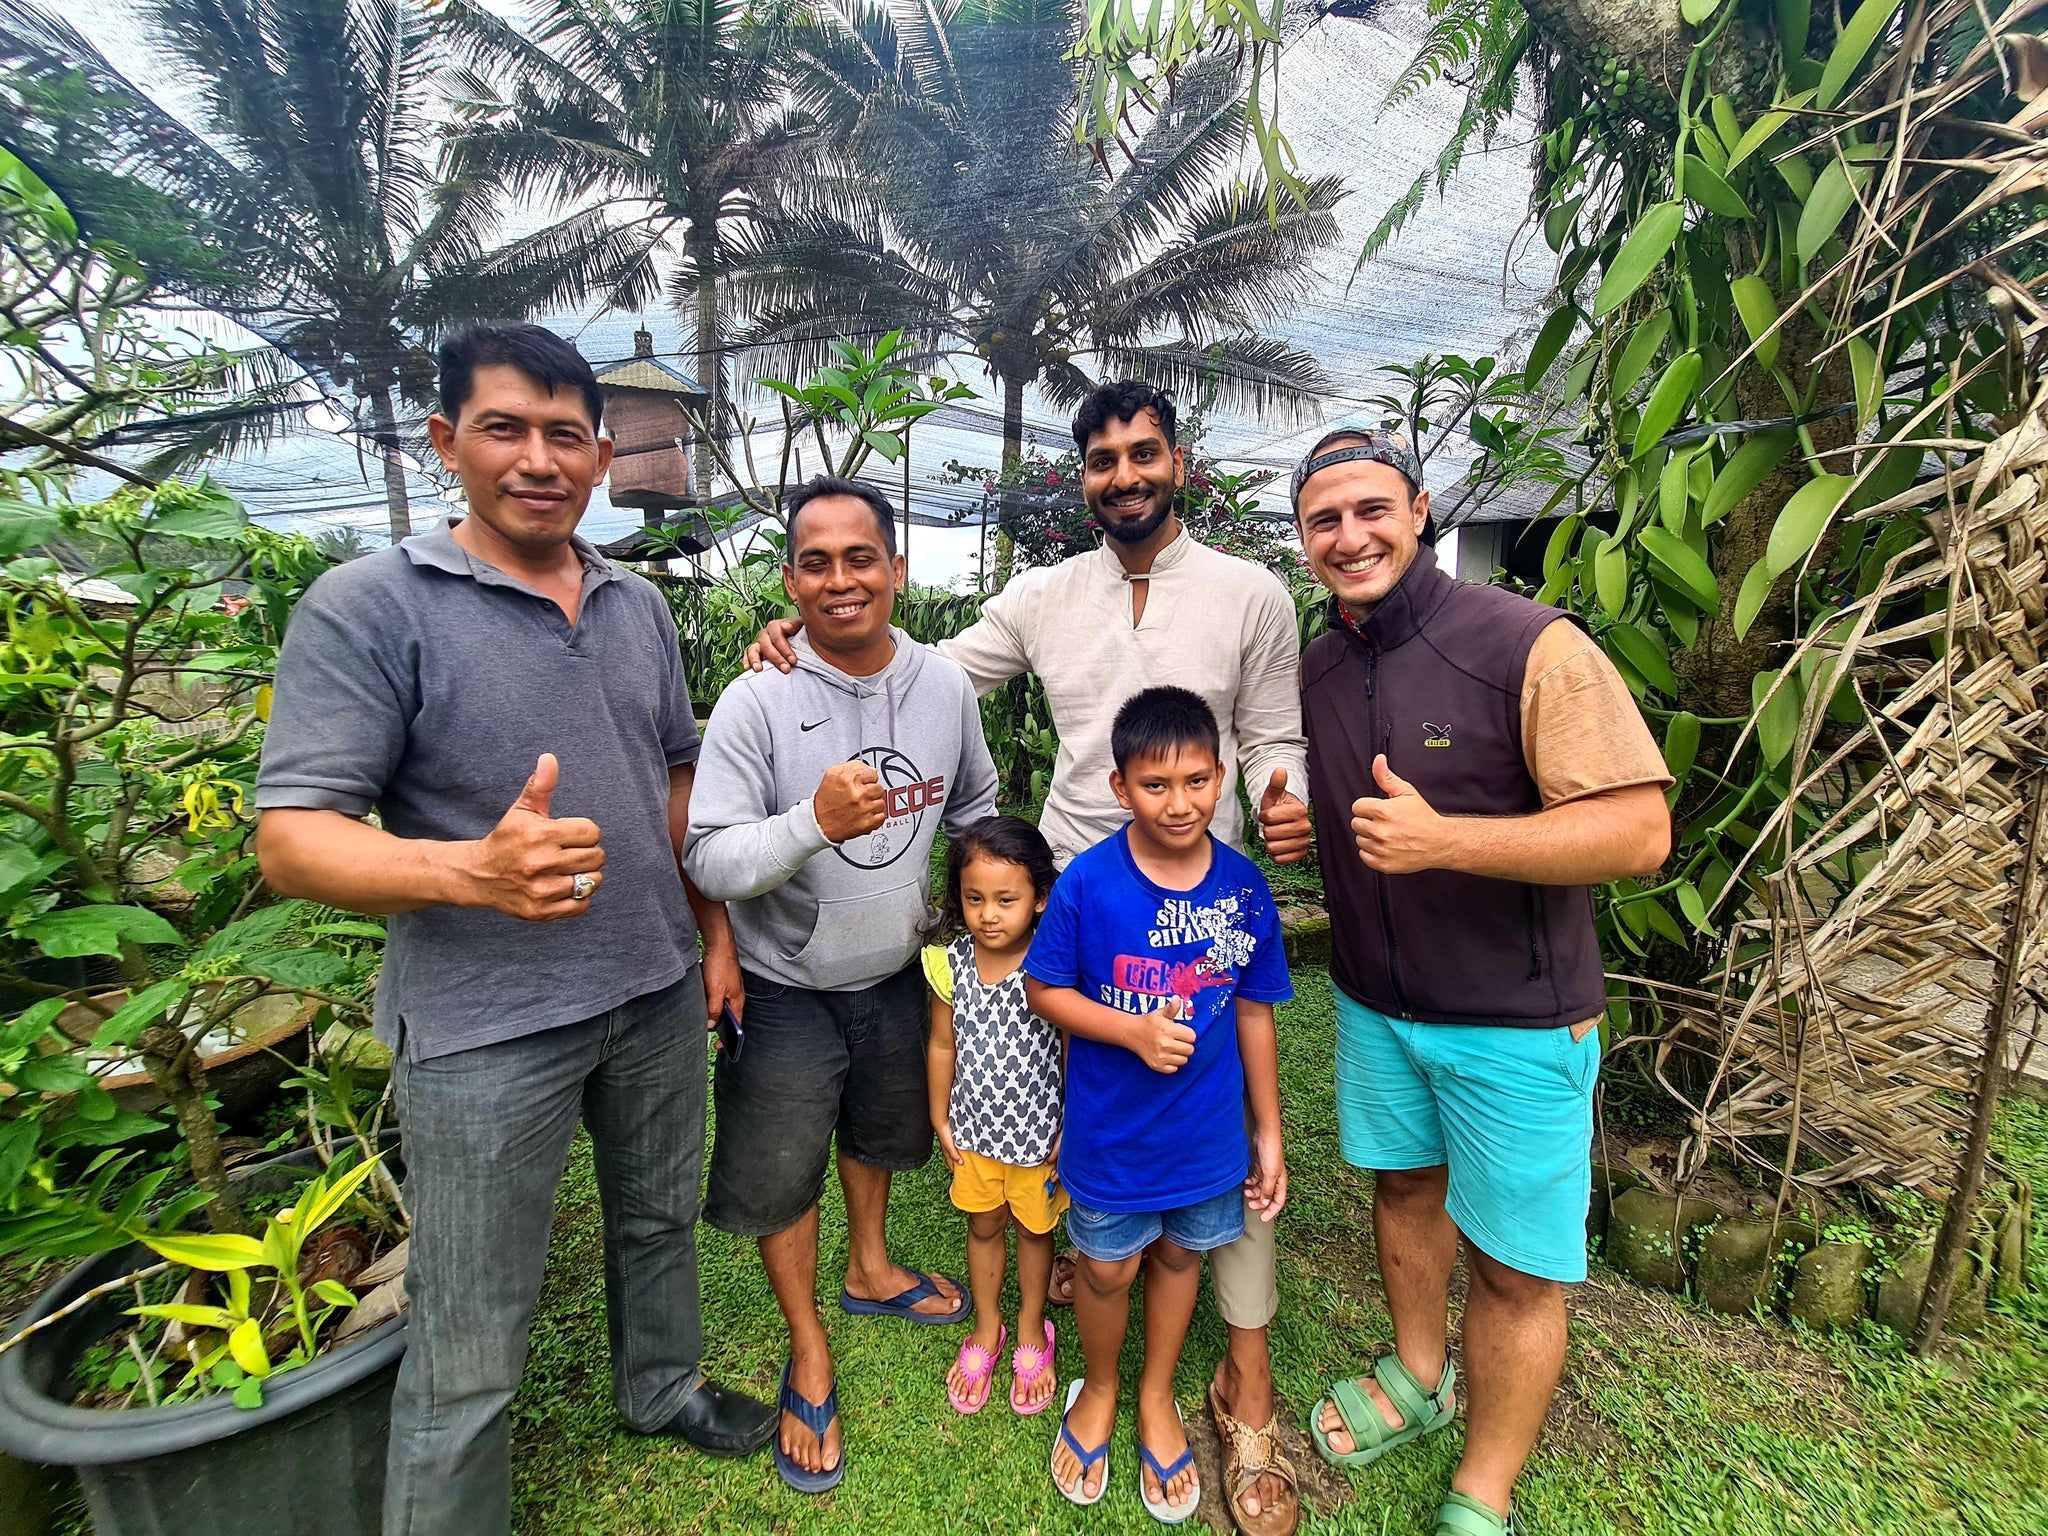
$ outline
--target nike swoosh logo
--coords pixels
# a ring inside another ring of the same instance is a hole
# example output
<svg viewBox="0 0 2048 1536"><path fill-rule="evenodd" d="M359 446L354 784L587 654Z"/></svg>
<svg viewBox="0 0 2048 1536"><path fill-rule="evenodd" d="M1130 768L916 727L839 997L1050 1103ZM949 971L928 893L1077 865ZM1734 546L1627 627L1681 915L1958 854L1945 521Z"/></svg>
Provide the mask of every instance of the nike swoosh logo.
<svg viewBox="0 0 2048 1536"><path fill-rule="evenodd" d="M800 724L800 731L807 732L820 726L828 722L830 716L827 719L809 723L804 723Z"/></svg>

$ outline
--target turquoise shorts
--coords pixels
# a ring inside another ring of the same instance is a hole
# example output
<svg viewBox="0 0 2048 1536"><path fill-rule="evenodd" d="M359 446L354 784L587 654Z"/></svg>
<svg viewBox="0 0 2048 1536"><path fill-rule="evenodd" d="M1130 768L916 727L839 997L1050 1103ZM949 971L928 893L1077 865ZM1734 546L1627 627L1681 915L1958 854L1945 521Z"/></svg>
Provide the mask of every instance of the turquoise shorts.
<svg viewBox="0 0 2048 1536"><path fill-rule="evenodd" d="M1382 1014L1340 993L1336 997L1335 1094L1341 1154L1353 1166L1381 1171L1448 1166L1447 1211L1465 1237L1487 1256L1525 1274L1568 1283L1586 1279L1586 1224L1591 1188L1592 1097L1601 1053L1597 1028L1575 1043L1569 1029L1416 1023Z"/></svg>

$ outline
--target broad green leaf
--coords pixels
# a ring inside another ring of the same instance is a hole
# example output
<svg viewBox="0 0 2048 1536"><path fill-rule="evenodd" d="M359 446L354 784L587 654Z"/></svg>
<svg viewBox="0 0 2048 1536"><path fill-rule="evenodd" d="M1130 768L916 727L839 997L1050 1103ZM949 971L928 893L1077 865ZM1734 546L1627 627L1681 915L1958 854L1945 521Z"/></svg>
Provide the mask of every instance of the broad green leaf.
<svg viewBox="0 0 2048 1536"><path fill-rule="evenodd" d="M1784 760L1796 742L1800 713L1800 691L1796 674L1785 676L1780 682L1780 673L1763 672L1754 676L1752 686L1753 709L1756 713L1756 737L1766 763L1774 767ZM1765 697L1768 692L1771 696L1766 704Z"/></svg>
<svg viewBox="0 0 2048 1536"><path fill-rule="evenodd" d="M97 905L50 912L26 925L21 931L51 958L67 958L95 954L120 955L119 942L125 939L141 944L175 944L181 942L178 932L158 914L137 906Z"/></svg>
<svg viewBox="0 0 2048 1536"><path fill-rule="evenodd" d="M1732 154L1742 137L1741 127L1731 98L1725 93L1718 93L1710 101L1710 114L1716 134L1727 153ZM1725 164L1722 169L1724 176L1730 167Z"/></svg>
<svg viewBox="0 0 2048 1536"><path fill-rule="evenodd" d="M1575 402L1586 394L1594 368L1599 360L1600 352L1597 347L1587 346L1570 370L1565 381L1563 403L1568 404Z"/></svg>
<svg viewBox="0 0 2048 1536"><path fill-rule="evenodd" d="M1767 545L1765 562L1773 579L1798 565L1815 545L1822 531L1853 485L1853 477L1838 475L1822 475L1801 486L1785 504L1772 528Z"/></svg>
<svg viewBox="0 0 2048 1536"><path fill-rule="evenodd" d="M330 951L312 948L266 950L244 955L241 966L249 974L264 977L288 988L318 988L327 986L345 977L350 967L344 958Z"/></svg>
<svg viewBox="0 0 2048 1536"><path fill-rule="evenodd" d="M1594 318L1601 318L1627 300L1644 284L1668 254L1683 225L1683 206L1676 201L1655 204L1642 215L1603 276L1595 297Z"/></svg>
<svg viewBox="0 0 2048 1536"><path fill-rule="evenodd" d="M901 436L891 431L870 429L861 433L862 441L892 464L901 458L904 446Z"/></svg>
<svg viewBox="0 0 2048 1536"><path fill-rule="evenodd" d="M1874 347L1862 336L1848 338L1846 347L1851 367L1858 430L1866 427L1878 412L1884 382Z"/></svg>
<svg viewBox="0 0 2048 1536"><path fill-rule="evenodd" d="M1604 539L1596 551L1593 560L1596 595L1601 606L1611 617L1618 619L1626 605L1627 587L1627 559L1625 550L1618 539Z"/></svg>
<svg viewBox="0 0 2048 1536"><path fill-rule="evenodd" d="M1788 429L1753 434L1730 459L1716 476L1702 509L1701 526L1711 526L1746 499L1783 460L1795 441L1795 434Z"/></svg>
<svg viewBox="0 0 2048 1536"><path fill-rule="evenodd" d="M1717 612L1720 605L1719 589L1712 572L1704 559L1681 539L1662 527L1653 526L1642 530L1639 539L1644 551L1670 574L1679 590L1709 614Z"/></svg>
<svg viewBox="0 0 2048 1536"><path fill-rule="evenodd" d="M1682 913L1695 929L1701 932L1710 932L1706 905L1700 892L1691 881L1687 880L1680 885L1675 893L1678 904Z"/></svg>
<svg viewBox="0 0 2048 1536"><path fill-rule="evenodd" d="M330 1184L316 1190L309 1190L294 1214L293 1226L301 1243L338 1211L375 1169L381 1158L379 1154L350 1169Z"/></svg>
<svg viewBox="0 0 2048 1536"><path fill-rule="evenodd" d="M1718 9L1723 0L1681 0L1681 14L1687 24L1697 27L1709 19Z"/></svg>
<svg viewBox="0 0 2048 1536"><path fill-rule="evenodd" d="M46 508L11 498L0 498L0 558L11 558L48 541L60 532L61 524L57 514Z"/></svg>
<svg viewBox="0 0 2048 1536"><path fill-rule="evenodd" d="M76 1094L91 1085L94 1079L84 1062L71 1055L39 1055L30 1057L11 1076L16 1087L25 1092L48 1094Z"/></svg>
<svg viewBox="0 0 2048 1536"><path fill-rule="evenodd" d="M274 947L276 940L301 916L310 911L310 904L301 900L286 900L258 908L247 916L218 930L196 952L195 959L207 960Z"/></svg>
<svg viewBox="0 0 2048 1536"><path fill-rule="evenodd" d="M66 1005L66 999L58 996L39 1001L26 1010L0 1031L0 1050L16 1050L32 1046L47 1033Z"/></svg>
<svg viewBox="0 0 2048 1536"><path fill-rule="evenodd" d="M1529 384L1534 385L1547 373L1568 341L1579 319L1578 311L1571 304L1565 304L1552 314L1540 330L1531 348L1524 372Z"/></svg>
<svg viewBox="0 0 2048 1536"><path fill-rule="evenodd" d="M1759 276L1752 274L1735 279L1730 285L1730 292L1746 333L1756 348L1755 356L1760 366L1767 370L1774 365L1779 351L1780 332L1773 330L1779 319L1779 312L1768 284Z"/></svg>
<svg viewBox="0 0 2048 1536"><path fill-rule="evenodd" d="M1569 516L1559 520L1546 545L1542 567L1546 580L1556 576L1570 549L1572 542L1578 531L1579 521L1576 516Z"/></svg>
<svg viewBox="0 0 2048 1536"><path fill-rule="evenodd" d="M74 1120L65 1125L53 1140L72 1147L99 1146L113 1146L140 1136L157 1133L164 1129L163 1122L149 1115L134 1113L124 1110L103 1121L93 1122Z"/></svg>
<svg viewBox="0 0 2048 1536"><path fill-rule="evenodd" d="M254 1317L245 1319L234 1327L229 1336L229 1350L236 1363L250 1376L260 1378L270 1374L272 1367L262 1339L262 1326Z"/></svg>
<svg viewBox="0 0 2048 1536"><path fill-rule="evenodd" d="M1804 55L1810 26L1811 0L1776 0L1775 11L1780 44L1784 57L1788 59L1797 59Z"/></svg>
<svg viewBox="0 0 2048 1536"><path fill-rule="evenodd" d="M1868 166L1851 167L1839 157L1830 160L1814 183L1811 193L1805 198L1798 225L1796 247L1800 262L1810 262L1832 236L1856 202L1855 192L1869 177Z"/></svg>
<svg viewBox="0 0 2048 1536"><path fill-rule="evenodd" d="M1834 107L1879 36L1887 26L1898 8L1899 0L1864 0L1842 28L1822 72L1815 96L1815 105L1823 110Z"/></svg>
<svg viewBox="0 0 2048 1536"><path fill-rule="evenodd" d="M239 1234L193 1235L155 1232L140 1234L143 1242L166 1259L196 1269L221 1272L247 1268L263 1261L263 1249L257 1239Z"/></svg>
<svg viewBox="0 0 2048 1536"><path fill-rule="evenodd" d="M323 1279L313 1284L312 1293L332 1306L353 1308L359 1304L358 1298L338 1281L331 1279Z"/></svg>
<svg viewBox="0 0 2048 1536"><path fill-rule="evenodd" d="M1635 624L1622 623L1612 626L1603 637L1608 646L1640 674L1649 685L1668 695L1676 695L1678 688L1677 680L1664 654L1650 635Z"/></svg>
<svg viewBox="0 0 2048 1536"><path fill-rule="evenodd" d="M1681 946L1687 946L1691 941L1659 899L1651 897L1640 903L1644 910L1644 915L1651 929L1674 944Z"/></svg>
<svg viewBox="0 0 2048 1536"><path fill-rule="evenodd" d="M1669 309L1660 309L1636 326L1613 369L1609 381L1611 391L1617 401L1632 390L1660 349L1672 328L1672 317Z"/></svg>
<svg viewBox="0 0 2048 1536"><path fill-rule="evenodd" d="M1732 174L1741 163L1765 145L1795 114L1788 110L1775 109L1761 114L1750 126L1731 150L1725 174Z"/></svg>
<svg viewBox="0 0 2048 1536"><path fill-rule="evenodd" d="M35 1159L39 1142L39 1121L34 1117L25 1116L0 1122L0 1202L5 1202L19 1184Z"/></svg>
<svg viewBox="0 0 2048 1536"><path fill-rule="evenodd" d="M189 1325L226 1331L236 1326L238 1319L227 1309L217 1306L183 1303L166 1303L135 1306L128 1309L129 1315L157 1318L185 1323Z"/></svg>
<svg viewBox="0 0 2048 1536"><path fill-rule="evenodd" d="M203 482L153 517L147 527L150 533L199 542L212 542L236 538L248 527L248 514L238 501L213 487L210 482Z"/></svg>
<svg viewBox="0 0 2048 1536"><path fill-rule="evenodd" d="M1794 152L1772 161L1772 165L1792 192L1802 210L1814 189L1814 176L1810 165L1802 153ZM1796 237L1787 256L1797 259ZM1792 205L1780 203L1779 207L1788 208ZM1788 282L1785 286L1789 289L1793 285Z"/></svg>
<svg viewBox="0 0 2048 1536"><path fill-rule="evenodd" d="M174 978L150 987L135 995L104 1022L96 1033L92 1044L98 1049L130 1045L148 1028L163 1019L167 1012L183 1000L189 991L189 982Z"/></svg>
<svg viewBox="0 0 2048 1536"><path fill-rule="evenodd" d="M1660 476L1659 491L1659 519L1674 534L1682 534L1689 501L1689 483L1694 451L1676 452L1668 459Z"/></svg>
<svg viewBox="0 0 2048 1536"><path fill-rule="evenodd" d="M1643 407L1634 439L1631 457L1638 460L1649 452L1680 420L1700 380L1703 364L1698 351L1688 351L1669 364Z"/></svg>
<svg viewBox="0 0 2048 1536"><path fill-rule="evenodd" d="M1723 177L1696 156L1688 154L1685 160L1686 196L1711 212L1730 219L1747 220L1753 217L1748 206Z"/></svg>
<svg viewBox="0 0 2048 1536"><path fill-rule="evenodd" d="M1766 560L1757 560L1747 573L1738 595L1731 622L1733 631L1738 640L1744 638L1767 599L1773 584L1773 580Z"/></svg>
<svg viewBox="0 0 2048 1536"><path fill-rule="evenodd" d="M1667 769L1675 779L1683 780L1696 760L1701 736L1700 718L1688 711L1679 711L1668 723L1663 748L1663 754Z"/></svg>

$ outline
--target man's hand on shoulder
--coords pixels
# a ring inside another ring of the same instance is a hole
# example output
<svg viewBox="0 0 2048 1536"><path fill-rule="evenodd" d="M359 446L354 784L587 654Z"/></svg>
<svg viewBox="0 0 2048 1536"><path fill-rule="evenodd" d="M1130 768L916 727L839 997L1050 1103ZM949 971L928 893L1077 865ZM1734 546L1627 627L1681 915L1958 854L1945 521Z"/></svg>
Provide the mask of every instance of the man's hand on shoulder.
<svg viewBox="0 0 2048 1536"><path fill-rule="evenodd" d="M769 621L745 652L745 666L751 672L759 672L769 663L785 674L793 670L797 656L789 639L803 627L800 619L780 618Z"/></svg>
<svg viewBox="0 0 2048 1536"><path fill-rule="evenodd" d="M553 754L542 754L521 793L490 833L478 841L450 845L448 900L457 905L488 907L528 921L551 921L582 915L603 878L600 872L605 861L598 824L585 818L554 819L550 814L551 798L559 780L559 765Z"/></svg>
<svg viewBox="0 0 2048 1536"><path fill-rule="evenodd" d="M856 760L833 765L825 771L813 800L813 809L821 831L832 844L839 844L877 829L887 818L887 795L875 766Z"/></svg>
<svg viewBox="0 0 2048 1536"><path fill-rule="evenodd" d="M1394 773L1383 754L1374 758L1373 773L1386 798L1362 797L1353 803L1352 829L1360 857L1370 867L1383 873L1402 874L1449 867L1451 826L1414 787Z"/></svg>
<svg viewBox="0 0 2048 1536"><path fill-rule="evenodd" d="M1291 865L1306 857L1312 842L1312 826L1308 807L1298 797L1287 791L1287 769L1276 768L1258 802L1257 817L1268 855L1278 865Z"/></svg>

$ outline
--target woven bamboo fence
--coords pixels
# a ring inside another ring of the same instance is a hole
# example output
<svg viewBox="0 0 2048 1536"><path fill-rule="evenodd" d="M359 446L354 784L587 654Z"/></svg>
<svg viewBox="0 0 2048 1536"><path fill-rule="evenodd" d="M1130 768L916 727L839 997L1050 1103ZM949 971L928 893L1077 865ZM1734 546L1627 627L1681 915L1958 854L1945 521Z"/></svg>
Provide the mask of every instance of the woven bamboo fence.
<svg viewBox="0 0 2048 1536"><path fill-rule="evenodd" d="M2021 881L2020 865L2042 855L2028 844L2027 793L2048 754L2048 389L2042 386L2018 421L1992 444L1928 442L1951 459L1945 473L1861 516L1920 508L1932 535L1894 558L1884 580L1799 652L1811 679L1793 770L1806 804L1838 787L1796 842L1790 804L1758 840L1783 839L1785 863L1762 881L1761 915L1736 925L1730 953L1755 956L1719 976L1720 992L1667 999L1678 1026L1661 1040L1658 1073L1692 1113L1681 1176L1697 1168L1716 1143L1807 1188L1867 1181L1915 1187L1948 1185L1979 1083L1987 1017L2005 956L2028 1004L2017 1013L2006 1065L2038 1046L2048 944L2048 880ZM1705 1049L1714 1063L1704 1095L1685 1093L1667 1072L1672 1052ZM1862 706L1860 724L1828 725L1825 709L1845 678ZM1824 863L1861 871L1845 898L1817 877ZM2048 317L2032 306L2013 327L2022 340L2048 334Z"/></svg>

